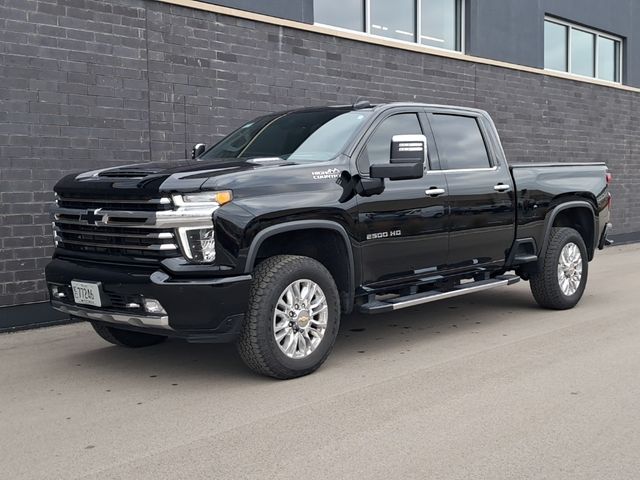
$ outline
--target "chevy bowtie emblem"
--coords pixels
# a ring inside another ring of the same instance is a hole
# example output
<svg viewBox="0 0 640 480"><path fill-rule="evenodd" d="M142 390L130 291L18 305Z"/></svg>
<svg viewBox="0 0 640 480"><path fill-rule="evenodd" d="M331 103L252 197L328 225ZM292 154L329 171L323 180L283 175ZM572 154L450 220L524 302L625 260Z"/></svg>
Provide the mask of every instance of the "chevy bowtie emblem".
<svg viewBox="0 0 640 480"><path fill-rule="evenodd" d="M105 215L101 213L101 209L97 209L93 210L89 210L84 214L80 215L80 221L86 221L90 225L95 225L103 221Z"/></svg>

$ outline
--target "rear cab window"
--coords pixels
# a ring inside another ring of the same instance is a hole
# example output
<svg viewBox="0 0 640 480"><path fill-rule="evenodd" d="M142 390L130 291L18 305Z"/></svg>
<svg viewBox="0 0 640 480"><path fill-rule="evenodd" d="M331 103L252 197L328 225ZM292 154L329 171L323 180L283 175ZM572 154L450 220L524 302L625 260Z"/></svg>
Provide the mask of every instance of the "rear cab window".
<svg viewBox="0 0 640 480"><path fill-rule="evenodd" d="M479 124L478 117L445 113L433 113L429 118L442 168L450 170L492 168L492 164L487 146Z"/></svg>

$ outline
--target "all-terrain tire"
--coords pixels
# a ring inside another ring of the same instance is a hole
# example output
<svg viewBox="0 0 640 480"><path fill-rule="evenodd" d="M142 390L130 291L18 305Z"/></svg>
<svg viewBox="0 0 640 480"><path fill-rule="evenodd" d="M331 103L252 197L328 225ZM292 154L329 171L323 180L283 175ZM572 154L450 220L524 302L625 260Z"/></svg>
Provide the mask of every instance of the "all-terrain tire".
<svg viewBox="0 0 640 480"><path fill-rule="evenodd" d="M93 328L98 335L106 341L115 345L132 348L137 348L151 346L164 342L168 337L157 335L131 331L108 326L92 322Z"/></svg>
<svg viewBox="0 0 640 480"><path fill-rule="evenodd" d="M336 285L330 272L319 262L309 257L289 255L278 255L264 260L255 269L249 296L248 308L237 344L238 351L245 364L255 372L279 379L289 379L307 375L320 367L331 352L338 332L340 320L340 299ZM274 336L274 313L278 300L288 286L297 280L307 279L316 283L325 295L328 314L326 330L319 344L309 355L303 358L289 358L281 349Z"/></svg>
<svg viewBox="0 0 640 480"><path fill-rule="evenodd" d="M582 297L586 286L588 274L588 261L587 250L583 238L575 229L564 227L555 227L551 229L548 245L543 255L540 270L530 278L530 288L537 303L542 307L551 309L562 310L574 307ZM558 268L562 250L569 243L575 244L580 251L582 271L580 282L575 292L569 295L564 293L560 285Z"/></svg>

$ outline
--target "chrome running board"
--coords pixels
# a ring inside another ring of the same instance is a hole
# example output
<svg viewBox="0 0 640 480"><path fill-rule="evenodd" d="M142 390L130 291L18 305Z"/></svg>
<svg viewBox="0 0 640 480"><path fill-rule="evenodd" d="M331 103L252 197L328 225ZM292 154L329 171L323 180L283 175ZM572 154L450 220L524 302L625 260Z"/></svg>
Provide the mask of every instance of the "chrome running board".
<svg viewBox="0 0 640 480"><path fill-rule="evenodd" d="M457 286L451 290L445 291L435 290L404 296L395 297L387 300L374 300L364 304L359 307L360 312L370 314L388 312L423 304L494 288L513 284L519 281L521 277L514 275L502 275L495 278L465 283Z"/></svg>

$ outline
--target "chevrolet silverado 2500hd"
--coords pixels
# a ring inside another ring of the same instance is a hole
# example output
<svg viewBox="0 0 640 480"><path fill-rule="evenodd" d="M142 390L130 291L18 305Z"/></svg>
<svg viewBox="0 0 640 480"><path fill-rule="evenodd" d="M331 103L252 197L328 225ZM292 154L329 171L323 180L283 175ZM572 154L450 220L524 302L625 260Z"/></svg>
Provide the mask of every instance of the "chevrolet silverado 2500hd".
<svg viewBox="0 0 640 480"><path fill-rule="evenodd" d="M265 115L245 124L210 148L194 146L193 159L108 168L66 176L55 186L56 204L53 212L55 253L45 272L52 304L58 310L91 322L96 332L108 342L129 347L149 346L174 336L192 342L236 342L242 358L252 370L278 378L292 378L313 372L325 361L336 339L341 315L355 309L372 315L528 280L534 297L543 308L564 309L575 306L585 290L589 261L607 242L610 210L609 175L604 163L573 163L508 165L495 127L487 112L473 109L410 103L375 105L362 102L352 106L310 108Z"/></svg>

